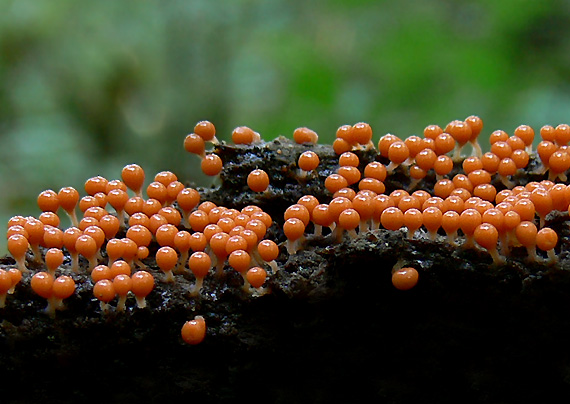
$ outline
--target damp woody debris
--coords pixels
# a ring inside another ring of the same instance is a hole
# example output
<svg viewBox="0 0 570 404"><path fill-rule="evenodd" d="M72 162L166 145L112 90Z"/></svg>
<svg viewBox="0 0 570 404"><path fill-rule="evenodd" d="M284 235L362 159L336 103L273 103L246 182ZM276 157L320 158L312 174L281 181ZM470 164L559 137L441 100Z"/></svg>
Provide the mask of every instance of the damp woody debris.
<svg viewBox="0 0 570 404"><path fill-rule="evenodd" d="M279 338L270 331L278 319L268 314L298 310L298 305L336 305L344 299L357 297L360 319L372 318L379 307L370 300L403 299L416 303L420 297L461 293L472 296L472 287L489 294L492 301L553 293L566 303L569 284L568 223L570 192L566 174L570 167L570 125L542 126L537 140L533 128L523 124L510 133L499 129L489 133L490 151L483 152L477 142L484 132L482 119L474 115L442 126L428 125L421 136L398 137L392 134L375 135L367 122L340 126L332 145L319 144L317 132L301 126L289 137L263 141L258 133L246 126L233 129L230 142L218 141L214 124L202 120L181 142L191 158L200 159L202 172L217 179L211 188L191 187L192 178L180 178L168 170L149 176L138 164L125 165L117 180L95 176L87 180L83 191L68 187L39 193L37 217L14 216L7 224L8 256L0 260L0 338L4 351L2 358L18 369L18 360L13 358L14 346L21 350L33 342L46 356L60 356L64 345L72 341L80 351L95 340L115 338L118 345L130 340L175 346L178 351L199 355L221 345L248 350L260 343L276 344ZM72 227L65 228L59 218L68 216ZM39 353L22 354L25 362Z"/></svg>

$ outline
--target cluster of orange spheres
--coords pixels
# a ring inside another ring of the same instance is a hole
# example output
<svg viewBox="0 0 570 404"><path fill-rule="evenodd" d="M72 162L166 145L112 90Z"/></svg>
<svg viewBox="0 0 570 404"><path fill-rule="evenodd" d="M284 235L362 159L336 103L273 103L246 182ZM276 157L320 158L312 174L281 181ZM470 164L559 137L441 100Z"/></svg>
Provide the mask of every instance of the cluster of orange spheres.
<svg viewBox="0 0 570 404"><path fill-rule="evenodd" d="M370 230L404 231L408 239L419 237L467 248L487 251L495 264L504 264L514 248L526 248L526 260L552 265L557 262L558 235L554 229L545 225L547 215L554 211L568 212L570 202L570 186L559 181L566 181L566 172L570 167L569 141L570 126L563 124L554 127L547 125L540 129L542 140L535 149L540 168L531 173L542 178L533 182L524 178L532 154L535 131L528 125L520 125L510 135L504 130L495 130L490 135L491 150L483 154L477 140L483 128L483 121L475 115L462 120L451 121L444 127L429 124L423 131L423 137L414 135L401 139L392 134L383 135L375 146L372 140L372 130L368 124L343 125L338 129L333 147L338 159L336 172L327 176L324 184L329 196L320 200L313 195L306 195L285 211L283 230L287 238L287 249L290 255L300 250L311 226L313 235L321 237L326 227L332 242L341 242L345 233L351 240ZM410 289L418 280L417 270L410 268L394 270L392 281L397 289ZM319 157L313 151L305 151L299 157L298 166L303 177L310 171L318 169ZM408 187L387 190L386 183L396 171L409 177ZM373 160L361 161L360 157L371 151L375 151ZM471 145L471 155L464 156L465 145Z"/></svg>
<svg viewBox="0 0 570 404"><path fill-rule="evenodd" d="M173 283L182 277L195 280L188 297L200 298L204 280L211 271L218 281L224 279L226 264L242 276L244 294L259 297L270 290L265 285L268 274L274 274L279 269L275 261L280 250L274 241L265 238L267 230L273 223L272 218L259 207L251 205L238 210L219 206L209 201L201 201L200 193L196 189L187 187L170 171L159 172L145 188L145 172L139 165L131 164L123 168L120 179L112 180L99 176L88 179L85 183L85 197L72 187L65 187L58 191L46 190L38 195L37 202L41 212L37 217L14 216L8 221L7 246L16 263L14 267L0 271L0 308L5 306L7 296L13 293L23 278L37 295L47 300L46 313L53 317L57 311L65 308L63 300L74 296L77 281L92 289L94 299L99 300L102 313L107 313L111 308L110 304L116 299L116 313L147 308L146 298L153 290L156 282ZM63 226L62 213L68 217L71 226ZM133 296L136 304L133 308L129 306L129 296ZM195 335L191 339L193 344L199 339ZM86 270L90 277L82 276ZM205 331L205 325L197 329Z"/></svg>
<svg viewBox="0 0 570 404"><path fill-rule="evenodd" d="M339 127L332 148L337 156L324 167L316 146L318 134L305 126L294 130L293 139L299 153L296 158L297 170L291 178L299 185L320 181L319 170L329 170L318 194L305 194L284 210L283 216L275 219L258 206L249 205L239 209L221 206L202 198L200 191L187 186L171 171L161 171L148 183L143 169L135 164L124 166L120 179L109 180L100 176L85 181L85 196L72 187L42 191L37 198L40 214L36 217L15 216L9 220L7 234L8 248L17 264L0 272L0 308L5 306L7 297L19 287L29 287L47 302L46 312L51 316L66 307L62 300L72 298L78 281L91 288L104 314L112 309L110 303L117 299L115 311L122 312L145 309L147 297L159 282L167 285L185 277L193 282L189 297L200 298L206 278L220 282L230 270L240 273L244 296L261 296L269 291L267 279L279 271L280 246L267 235L271 225L285 238L283 249L291 256L305 249L307 238L326 238L334 245L372 231L402 232L407 239L422 238L459 248L486 251L496 265L505 265L514 248L526 250L525 259L552 265L557 263L558 234L547 223L547 216L554 211L568 212L570 203L570 186L564 183L570 164L570 125L545 126L539 131L542 139L533 152L534 129L522 124L510 134L500 129L490 133L491 150L484 154L476 141L484 128L480 117L471 116L463 120L453 120L444 127L429 124L423 131L423 137L414 135L403 139L387 133L375 143L371 126L364 122ZM200 157L202 170L208 176L218 176L224 168L218 148L207 153L206 144L219 145L214 124L202 120L184 140L185 150ZM398 290L412 289L418 281L418 271L399 262L393 269L392 283ZM230 137L238 150L264 144L259 134L248 127L242 126L234 129ZM183 326L181 334L184 341L194 345L203 340L206 332L205 318L197 316ZM248 192L261 193L269 191L268 166L254 169L247 176ZM405 189L392 186L391 176L395 174L409 178ZM531 157L536 159L535 182L525 178ZM71 226L64 227L61 214L67 216ZM465 145L471 145L472 154L465 156ZM88 279L78 275L88 270ZM128 304L131 295L137 305Z"/></svg>

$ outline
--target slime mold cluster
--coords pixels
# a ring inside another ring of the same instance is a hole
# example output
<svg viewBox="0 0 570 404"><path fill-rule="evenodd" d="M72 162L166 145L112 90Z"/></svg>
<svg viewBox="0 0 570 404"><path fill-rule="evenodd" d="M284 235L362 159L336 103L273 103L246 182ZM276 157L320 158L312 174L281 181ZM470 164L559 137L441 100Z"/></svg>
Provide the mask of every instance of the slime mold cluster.
<svg viewBox="0 0 570 404"><path fill-rule="evenodd" d="M421 136L374 135L371 126L364 122L339 127L332 145L319 144L317 132L305 127L295 129L293 136L264 141L258 133L246 126L233 129L230 142L218 141L213 123L202 120L181 142L191 158L200 159L202 172L217 179L212 187L195 187L169 170L150 175L137 164L126 165L116 180L95 176L86 180L84 190L63 186L59 191L45 190L38 195L38 217L14 216L7 225L8 256L0 262L0 312L4 344L17 344L30 329L35 339L53 337L54 330L97 330L100 336L117 326L123 338L162 340L162 344L175 344L181 349L195 349L239 336L241 317L295 302L335 300L366 287L357 280L362 267L378 266L372 280L383 284L378 289L405 296L425 283L441 286L449 272L436 270L440 267L453 267L496 284L515 278L523 290L538 277L561 277L568 283L567 228L570 194L566 173L570 168L570 125L540 127L540 142L535 142L535 130L522 124L510 134L500 129L489 133L490 150L483 153L477 139L484 132L481 118L472 116L443 125L428 125ZM68 216L72 226L64 228L60 215Z"/></svg>

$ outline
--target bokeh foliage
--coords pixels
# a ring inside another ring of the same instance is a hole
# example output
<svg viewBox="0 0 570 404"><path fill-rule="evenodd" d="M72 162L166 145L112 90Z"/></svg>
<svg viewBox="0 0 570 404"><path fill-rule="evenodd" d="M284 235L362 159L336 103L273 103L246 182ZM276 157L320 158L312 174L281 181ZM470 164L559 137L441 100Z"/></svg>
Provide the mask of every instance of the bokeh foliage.
<svg viewBox="0 0 570 404"><path fill-rule="evenodd" d="M485 135L498 128L510 131L523 122L536 127L570 121L567 113L570 109L570 7L566 1L509 0L464 2L427 0L382 1L352 0L321 1L205 0L179 1L99 1L95 2L0 0L0 187L0 219L4 222L14 214L38 215L34 197L43 189L71 186L81 189L86 178L96 175L117 178L123 165L135 162L142 165L149 175L169 168L183 179L206 185L209 180L200 175L196 158L182 151L182 139L198 120L208 119L215 123L221 138L227 138L234 126L248 125L269 139L281 134L290 136L295 127L307 126L319 132L321 142L331 142L338 125L363 121L371 123L376 139L389 131L403 137L420 133L425 126L477 114L485 121ZM4 238L0 250L5 253Z"/></svg>

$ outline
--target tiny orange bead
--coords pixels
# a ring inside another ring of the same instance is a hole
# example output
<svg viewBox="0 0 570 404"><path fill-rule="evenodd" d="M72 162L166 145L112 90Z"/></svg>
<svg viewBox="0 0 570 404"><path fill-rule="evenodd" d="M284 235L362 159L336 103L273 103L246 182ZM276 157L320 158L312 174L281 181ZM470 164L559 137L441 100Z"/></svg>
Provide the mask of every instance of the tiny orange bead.
<svg viewBox="0 0 570 404"><path fill-rule="evenodd" d="M346 187L340 189L333 194L333 198L339 197L343 197L349 199L349 200L353 200L356 195L356 191L351 188Z"/></svg>
<svg viewBox="0 0 570 404"><path fill-rule="evenodd" d="M439 208L433 207L429 207L424 209L422 213L422 218L424 226L433 237L441 225L442 218L443 214Z"/></svg>
<svg viewBox="0 0 570 404"><path fill-rule="evenodd" d="M123 244L124 249L123 250L122 257L123 257L125 261L130 262L137 256L138 252L138 247L136 243L132 240L129 238L124 238L120 240Z"/></svg>
<svg viewBox="0 0 570 404"><path fill-rule="evenodd" d="M299 156L298 163L299 168L304 171L311 171L317 168L320 162L318 155L312 151L305 151Z"/></svg>
<svg viewBox="0 0 570 404"><path fill-rule="evenodd" d="M318 140L318 136L316 132L308 128L304 127L294 129L293 136L294 141L298 144L316 144Z"/></svg>
<svg viewBox="0 0 570 404"><path fill-rule="evenodd" d="M267 262L275 260L279 254L279 248L275 242L271 240L266 239L259 242L257 246L257 250L262 259Z"/></svg>
<svg viewBox="0 0 570 404"><path fill-rule="evenodd" d="M142 188L145 178L145 174L143 168L136 164L131 164L126 166L122 169L121 176L123 181L127 187L133 191L137 196L141 196L141 192Z"/></svg>
<svg viewBox="0 0 570 404"><path fill-rule="evenodd" d="M181 335L183 340L187 343L191 345L195 345L200 343L204 340L206 332L206 326L204 318L201 316L195 316L194 320L188 321L184 324L181 330Z"/></svg>
<svg viewBox="0 0 570 404"><path fill-rule="evenodd" d="M244 273L250 268L251 264L251 259L250 255L247 251L240 249L231 252L228 257L228 262L230 266L238 272Z"/></svg>
<svg viewBox="0 0 570 404"><path fill-rule="evenodd" d="M491 153L495 154L496 155L501 159L503 159L511 156L512 152L512 149L508 142L504 141L500 141L493 143L491 146Z"/></svg>
<svg viewBox="0 0 570 404"><path fill-rule="evenodd" d="M138 298L144 298L153 290L154 286L154 280L153 276L149 273L145 271L137 271L131 276L132 282L131 289L133 293Z"/></svg>
<svg viewBox="0 0 570 404"><path fill-rule="evenodd" d="M384 181L386 179L387 173L386 167L381 163L379 162L370 162L365 166L364 171L364 175L365 177L374 178L380 181Z"/></svg>
<svg viewBox="0 0 570 404"><path fill-rule="evenodd" d="M556 143L560 146L568 145L567 144L570 140L570 125L565 124L561 124L557 126L556 126L554 135L555 137Z"/></svg>
<svg viewBox="0 0 570 404"><path fill-rule="evenodd" d="M311 214L312 219L315 224L320 226L327 227L331 225L334 221L330 213L329 208L327 204L318 204L313 210Z"/></svg>
<svg viewBox="0 0 570 404"><path fill-rule="evenodd" d="M133 225L127 230L126 237L127 237L135 242L137 246L148 246L152 240L152 234L148 228L142 225ZM106 247L109 248L109 242Z"/></svg>
<svg viewBox="0 0 570 404"><path fill-rule="evenodd" d="M443 129L437 125L431 124L433 125L429 125L424 129L423 133L425 138L434 139L440 134L443 133Z"/></svg>
<svg viewBox="0 0 570 404"><path fill-rule="evenodd" d="M388 157L391 162L397 165L403 163L409 156L409 150L405 143L401 141L396 141L389 146L388 153Z"/></svg>
<svg viewBox="0 0 570 404"><path fill-rule="evenodd" d="M487 184L491 182L491 175L486 171L482 169L478 170L476 170L468 174L468 178L472 185L475 187L482 184Z"/></svg>
<svg viewBox="0 0 570 404"><path fill-rule="evenodd" d="M264 268L258 267L253 267L248 270L246 274L246 278L250 285L255 288L259 288L262 287L266 280L267 274L267 273Z"/></svg>
<svg viewBox="0 0 570 404"><path fill-rule="evenodd" d="M345 152L352 150L352 145L347 141L343 139L339 138L338 138L333 141L333 149L335 153L335 154L340 155Z"/></svg>
<svg viewBox="0 0 570 404"><path fill-rule="evenodd" d="M361 176L361 174L357 167L350 166L342 166L338 168L337 173L342 176L347 180L347 184L348 186L352 185L356 183L360 180Z"/></svg>
<svg viewBox="0 0 570 404"><path fill-rule="evenodd" d="M236 144L251 144L255 139L255 135L254 131L250 128L245 126L241 126L235 128L232 132L232 141Z"/></svg>
<svg viewBox="0 0 570 404"><path fill-rule="evenodd" d="M483 169L491 174L497 172L501 160L498 156L493 153L489 152L487 152L481 157L482 169Z"/></svg>
<svg viewBox="0 0 570 404"><path fill-rule="evenodd" d="M188 212L193 209L199 204L200 200L200 195L195 189L191 188L185 188L179 192L176 199L180 208L184 211Z"/></svg>
<svg viewBox="0 0 570 404"><path fill-rule="evenodd" d="M521 221L516 228L515 232L517 239L523 246L528 247L532 247L536 245L536 239L538 231L536 227L533 222L527 221Z"/></svg>
<svg viewBox="0 0 570 404"><path fill-rule="evenodd" d="M310 213L312 212L315 207L319 204L319 202L317 198L311 195L304 195L299 199L297 203L306 207ZM269 228L272 223L272 221L271 221L267 227L267 222L266 224L267 228L268 226Z"/></svg>
<svg viewBox="0 0 570 404"><path fill-rule="evenodd" d="M86 180L85 185L84 183L84 188L87 194L92 196L99 192L107 193L106 187L108 183L107 179L101 176L96 176Z"/></svg>
<svg viewBox="0 0 570 404"><path fill-rule="evenodd" d="M529 156L528 152L524 150L515 150L511 156L511 158L514 162L518 170L526 167L528 164L530 159Z"/></svg>
<svg viewBox="0 0 570 404"><path fill-rule="evenodd" d="M97 244L93 237L86 235L82 235L77 238L75 244L75 248L80 254L89 259L94 256L97 252Z"/></svg>
<svg viewBox="0 0 570 404"><path fill-rule="evenodd" d="M358 187L360 191L368 190L373 192L376 194L381 194L385 192L386 188L383 182L375 178L364 178L358 183Z"/></svg>
<svg viewBox="0 0 570 404"><path fill-rule="evenodd" d="M483 247L488 250L496 250L499 235L498 231L495 226L489 223L482 223L478 225L474 232L474 238L477 243Z"/></svg>
<svg viewBox="0 0 570 404"><path fill-rule="evenodd" d="M167 185L167 198L166 200L167 204L171 204L176 200L178 195L184 188L184 184L178 181L174 181Z"/></svg>
<svg viewBox="0 0 570 404"><path fill-rule="evenodd" d="M238 235L234 235L229 237L226 242L226 252L229 254L234 251L239 250L247 250L248 246L247 242L242 236Z"/></svg>
<svg viewBox="0 0 570 404"><path fill-rule="evenodd" d="M111 279L111 274L112 274L109 267L105 265L99 265L94 268L93 269L91 273L91 277L94 282L98 282L100 280L107 279Z"/></svg>
<svg viewBox="0 0 570 404"><path fill-rule="evenodd" d="M470 127L472 132L471 139L472 140L478 136L481 131L483 127L483 122L480 117L473 115L471 115L465 119L465 121Z"/></svg>
<svg viewBox="0 0 570 404"><path fill-rule="evenodd" d="M416 165L414 165L409 168L409 173L411 178L415 180L420 180L426 177L427 175L427 171Z"/></svg>
<svg viewBox="0 0 570 404"><path fill-rule="evenodd" d="M444 200L441 208L442 212L453 211L460 213L463 211L464 207L464 200L460 197L456 195L451 195L444 199Z"/></svg>
<svg viewBox="0 0 570 404"><path fill-rule="evenodd" d="M338 222L339 227L346 230L353 230L360 225L360 215L354 208L350 208L345 210L339 215Z"/></svg>
<svg viewBox="0 0 570 404"><path fill-rule="evenodd" d="M529 199L519 199L513 206L513 210L519 214L522 221L530 221L534 220L536 210L533 202Z"/></svg>
<svg viewBox="0 0 570 404"><path fill-rule="evenodd" d="M209 219L208 213L201 210L196 210L190 214L188 219L190 226L193 230L202 232L207 225L210 224Z"/></svg>
<svg viewBox="0 0 570 404"><path fill-rule="evenodd" d="M204 139L200 136L194 133L190 133L185 137L183 145L185 150L190 153L198 155L203 156L205 151L205 143Z"/></svg>
<svg viewBox="0 0 570 404"><path fill-rule="evenodd" d="M472 208L470 208L463 211L460 215L460 227L464 234L469 235L473 235L475 230L481 223L482 219L482 215L476 210Z"/></svg>
<svg viewBox="0 0 570 404"><path fill-rule="evenodd" d="M410 290L418 283L419 275L416 269L409 267L405 267L395 271L392 275L392 282L395 288L399 290Z"/></svg>
<svg viewBox="0 0 570 404"><path fill-rule="evenodd" d="M76 286L75 282L71 277L67 276L60 276L54 280L52 287L52 292L55 297L59 299L65 299L71 296L75 292Z"/></svg>
<svg viewBox="0 0 570 404"><path fill-rule="evenodd" d="M364 145L368 144L371 140L373 135L372 129L368 123L360 122L353 125L351 133L351 136L353 140L352 144L357 144Z"/></svg>
<svg viewBox="0 0 570 404"><path fill-rule="evenodd" d="M214 176L218 175L221 171L223 167L223 163L221 159L218 155L212 153L205 156L204 157L201 162L201 169L204 174L210 176Z"/></svg>
<svg viewBox="0 0 570 404"><path fill-rule="evenodd" d="M131 267L126 261L122 260L118 260L113 263L109 268L110 275L109 279L112 279L119 275L129 275L130 277L131 271Z"/></svg>
<svg viewBox="0 0 570 404"><path fill-rule="evenodd" d="M422 214L419 210L415 208L411 208L404 212L403 222L404 226L408 228L408 237L411 238L414 232L418 230L422 225L423 221Z"/></svg>
<svg viewBox="0 0 570 404"><path fill-rule="evenodd" d="M484 200L487 201L494 201L496 196L497 192L496 188L493 185L489 184L481 184L476 186L473 190L473 195L479 197Z"/></svg>
<svg viewBox="0 0 570 404"><path fill-rule="evenodd" d="M210 121L204 120L197 123L194 128L194 133L201 137L206 141L210 141L215 137L216 131L215 126Z"/></svg>
<svg viewBox="0 0 570 404"><path fill-rule="evenodd" d="M115 293L119 296L125 296L131 291L132 285L132 280L130 276L124 274L120 274L116 276L112 280Z"/></svg>
<svg viewBox="0 0 570 404"><path fill-rule="evenodd" d="M421 204L419 200L414 196L408 195L404 195L399 200L397 206L402 212L406 212L409 209L416 208L414 209L419 209L421 208Z"/></svg>
<svg viewBox="0 0 570 404"><path fill-rule="evenodd" d="M530 126L526 125L520 125L515 129L514 134L516 136L522 139L526 146L528 146L532 144L534 139L535 133L533 129Z"/></svg>
<svg viewBox="0 0 570 404"><path fill-rule="evenodd" d="M170 271L176 265L178 260L178 256L176 252L173 248L168 246L164 246L159 249L156 253L156 262L160 269L165 272Z"/></svg>
<svg viewBox="0 0 570 404"><path fill-rule="evenodd" d="M538 231L536 238L536 243L537 247L543 251L547 251L551 250L555 248L558 242L558 236L556 232L552 229L548 227L545 227Z"/></svg>
<svg viewBox="0 0 570 404"><path fill-rule="evenodd" d="M534 205L536 212L543 218L549 213L553 210L553 205L552 198L548 190L539 187L535 189L531 192L530 199Z"/></svg>
<svg viewBox="0 0 570 404"><path fill-rule="evenodd" d="M399 209L395 207L387 207L382 213L380 217L380 221L383 227L388 230L399 230L403 225L404 220L404 216L403 212Z"/></svg>
<svg viewBox="0 0 570 404"><path fill-rule="evenodd" d="M211 249L218 258L223 260L228 256L226 249L227 240L230 238L229 234L222 232L220 232L213 235L209 241Z"/></svg>
<svg viewBox="0 0 570 404"><path fill-rule="evenodd" d="M456 189L464 189L468 191L468 192L472 192L473 188L473 185L467 176L463 174L458 174L453 177L453 182Z"/></svg>
<svg viewBox="0 0 570 404"><path fill-rule="evenodd" d="M63 252L57 248L50 248L45 254L45 262L49 272L53 274L57 268L63 264L64 258Z"/></svg>
<svg viewBox="0 0 570 404"><path fill-rule="evenodd" d="M51 190L45 190L38 195L37 200L38 207L44 212L57 212L60 205L59 202L58 195L55 191Z"/></svg>
<svg viewBox="0 0 570 404"><path fill-rule="evenodd" d="M513 151L518 150L524 150L526 145L525 144L523 140L517 136L510 136L507 140L507 142Z"/></svg>
<svg viewBox="0 0 570 404"><path fill-rule="evenodd" d="M444 155L454 149L456 141L450 134L444 132L440 134L434 139L435 145L435 151L437 155Z"/></svg>
<svg viewBox="0 0 570 404"><path fill-rule="evenodd" d="M42 297L47 299L52 297L53 293L52 289L54 281L54 276L46 272L37 272L32 278L30 284L35 293Z"/></svg>
<svg viewBox="0 0 570 404"><path fill-rule="evenodd" d="M162 205L166 200L167 198L167 190L166 186L159 182L155 181L150 183L147 187L146 192L148 197L151 198L155 199L161 202Z"/></svg>
<svg viewBox="0 0 570 404"><path fill-rule="evenodd" d="M410 157L414 157L424 148L422 140L420 137L414 135L406 138L404 142L408 148L410 155Z"/></svg>
<svg viewBox="0 0 570 404"><path fill-rule="evenodd" d="M150 198L146 200L145 200L143 204L142 211L145 214L149 217L153 215L158 213L162 207L162 203L156 199Z"/></svg>
<svg viewBox="0 0 570 404"><path fill-rule="evenodd" d="M201 251L197 251L192 254L191 255L188 260L188 264L190 269L194 275L198 278L204 278L208 273L212 265L209 255Z"/></svg>
<svg viewBox="0 0 570 404"><path fill-rule="evenodd" d="M131 216L136 213L144 211L143 210L144 205L145 207L145 201L140 197L136 196L128 199L124 205L124 211L130 216Z"/></svg>
<svg viewBox="0 0 570 404"><path fill-rule="evenodd" d="M440 179L442 180L438 180L434 186L434 195L444 199L451 195L451 193L455 188L455 186L452 180L448 179Z"/></svg>
<svg viewBox="0 0 570 404"><path fill-rule="evenodd" d="M491 134L489 138L489 141L491 145L499 141L506 142L509 136L505 131L501 130L496 130L491 133Z"/></svg>
<svg viewBox="0 0 570 404"><path fill-rule="evenodd" d="M79 193L74 188L70 187L63 187L58 193L58 200L60 205L65 211L69 212L74 210L79 200Z"/></svg>
<svg viewBox="0 0 570 404"><path fill-rule="evenodd" d="M551 155L557 150L557 146L552 142L548 141L542 141L538 144L537 148L537 152L543 164L544 165L548 167L548 163Z"/></svg>
<svg viewBox="0 0 570 404"><path fill-rule="evenodd" d="M49 225L44 225L43 243L40 242L41 245L47 248L56 248L60 249L64 246L63 239L63 231L56 227ZM8 238L13 234L23 234L27 239L28 235L24 228L20 226L12 226L8 231ZM17 232L13 233L10 231L16 227L23 229Z"/></svg>
<svg viewBox="0 0 570 404"><path fill-rule="evenodd" d="M417 166L421 168L425 171L429 171L433 167L435 162L437 158L437 154L433 150L429 149L424 149L418 153L415 157L416 162Z"/></svg>
<svg viewBox="0 0 570 404"><path fill-rule="evenodd" d="M471 173L472 171L479 170L483 168L483 164L480 158L473 156L464 159L462 165L463 171L466 175L467 174Z"/></svg>
<svg viewBox="0 0 570 404"><path fill-rule="evenodd" d="M471 126L465 122L459 120L455 120L446 125L445 132L449 133L455 140L460 146L468 142L471 138L472 133Z"/></svg>
<svg viewBox="0 0 570 404"><path fill-rule="evenodd" d="M114 299L116 295L112 281L107 279L103 279L98 281L97 281L93 288L93 293L95 297L103 303L107 303Z"/></svg>
<svg viewBox="0 0 570 404"><path fill-rule="evenodd" d="M339 190L348 186L348 181L344 177L339 174L330 174L325 180L325 186L329 192L333 193L333 194Z"/></svg>
<svg viewBox="0 0 570 404"><path fill-rule="evenodd" d="M339 165L342 166L347 166L358 167L359 163L359 159L357 155L351 152L346 152L342 154L341 154L339 158Z"/></svg>
<svg viewBox="0 0 570 404"><path fill-rule="evenodd" d="M60 219L59 217L56 213L52 212L42 212L39 216L39 220L46 225L49 225L54 227L58 227L60 224Z"/></svg>
<svg viewBox="0 0 570 404"><path fill-rule="evenodd" d="M247 180L247 184L252 191L257 192L263 192L268 188L269 184L269 176L264 170L260 169L256 169L248 174Z"/></svg>
<svg viewBox="0 0 570 404"><path fill-rule="evenodd" d="M550 155L548 162L548 166L550 167L550 171L557 174L559 173L563 173L569 169L570 169L570 155L566 151L558 150Z"/></svg>
<svg viewBox="0 0 570 404"><path fill-rule="evenodd" d="M389 207L394 207L395 203L393 199L389 195L381 194L376 196L372 199L372 203L374 211L373 216L373 220L376 222L380 222L381 216L384 210L385 210Z"/></svg>
<svg viewBox="0 0 570 404"><path fill-rule="evenodd" d="M283 230L286 237L290 240L296 240L300 238L303 234L306 226L304 224L300 219L296 218L290 218L285 221L283 226Z"/></svg>
<svg viewBox="0 0 570 404"><path fill-rule="evenodd" d="M307 226L310 220L310 212L308 208L303 205L299 204L295 204L290 206L285 210L284 215L284 220L295 217L303 221L304 225Z"/></svg>
<svg viewBox="0 0 570 404"><path fill-rule="evenodd" d="M365 221L369 220L372 216L374 212L374 207L372 201L374 196L362 193L357 194L352 201L353 208L359 213L361 221Z"/></svg>
<svg viewBox="0 0 570 404"><path fill-rule="evenodd" d="M262 239L265 235L267 230L267 227L264 222L258 219L252 219L246 224L245 228L254 232L258 238L258 239Z"/></svg>
<svg viewBox="0 0 570 404"><path fill-rule="evenodd" d="M449 210L442 215L441 226L448 236L448 237L455 233L460 227L460 213L452 210Z"/></svg>
<svg viewBox="0 0 570 404"><path fill-rule="evenodd" d="M452 159L448 156L444 154L439 156L438 156L435 162L433 167L436 174L441 175L441 176L449 174L453 168L453 163Z"/></svg>
<svg viewBox="0 0 570 404"><path fill-rule="evenodd" d="M388 154L390 146L395 142L400 141L401 141L399 138L392 134L387 134L383 136L379 139L378 145L378 149L381 155L384 157L388 158Z"/></svg>

